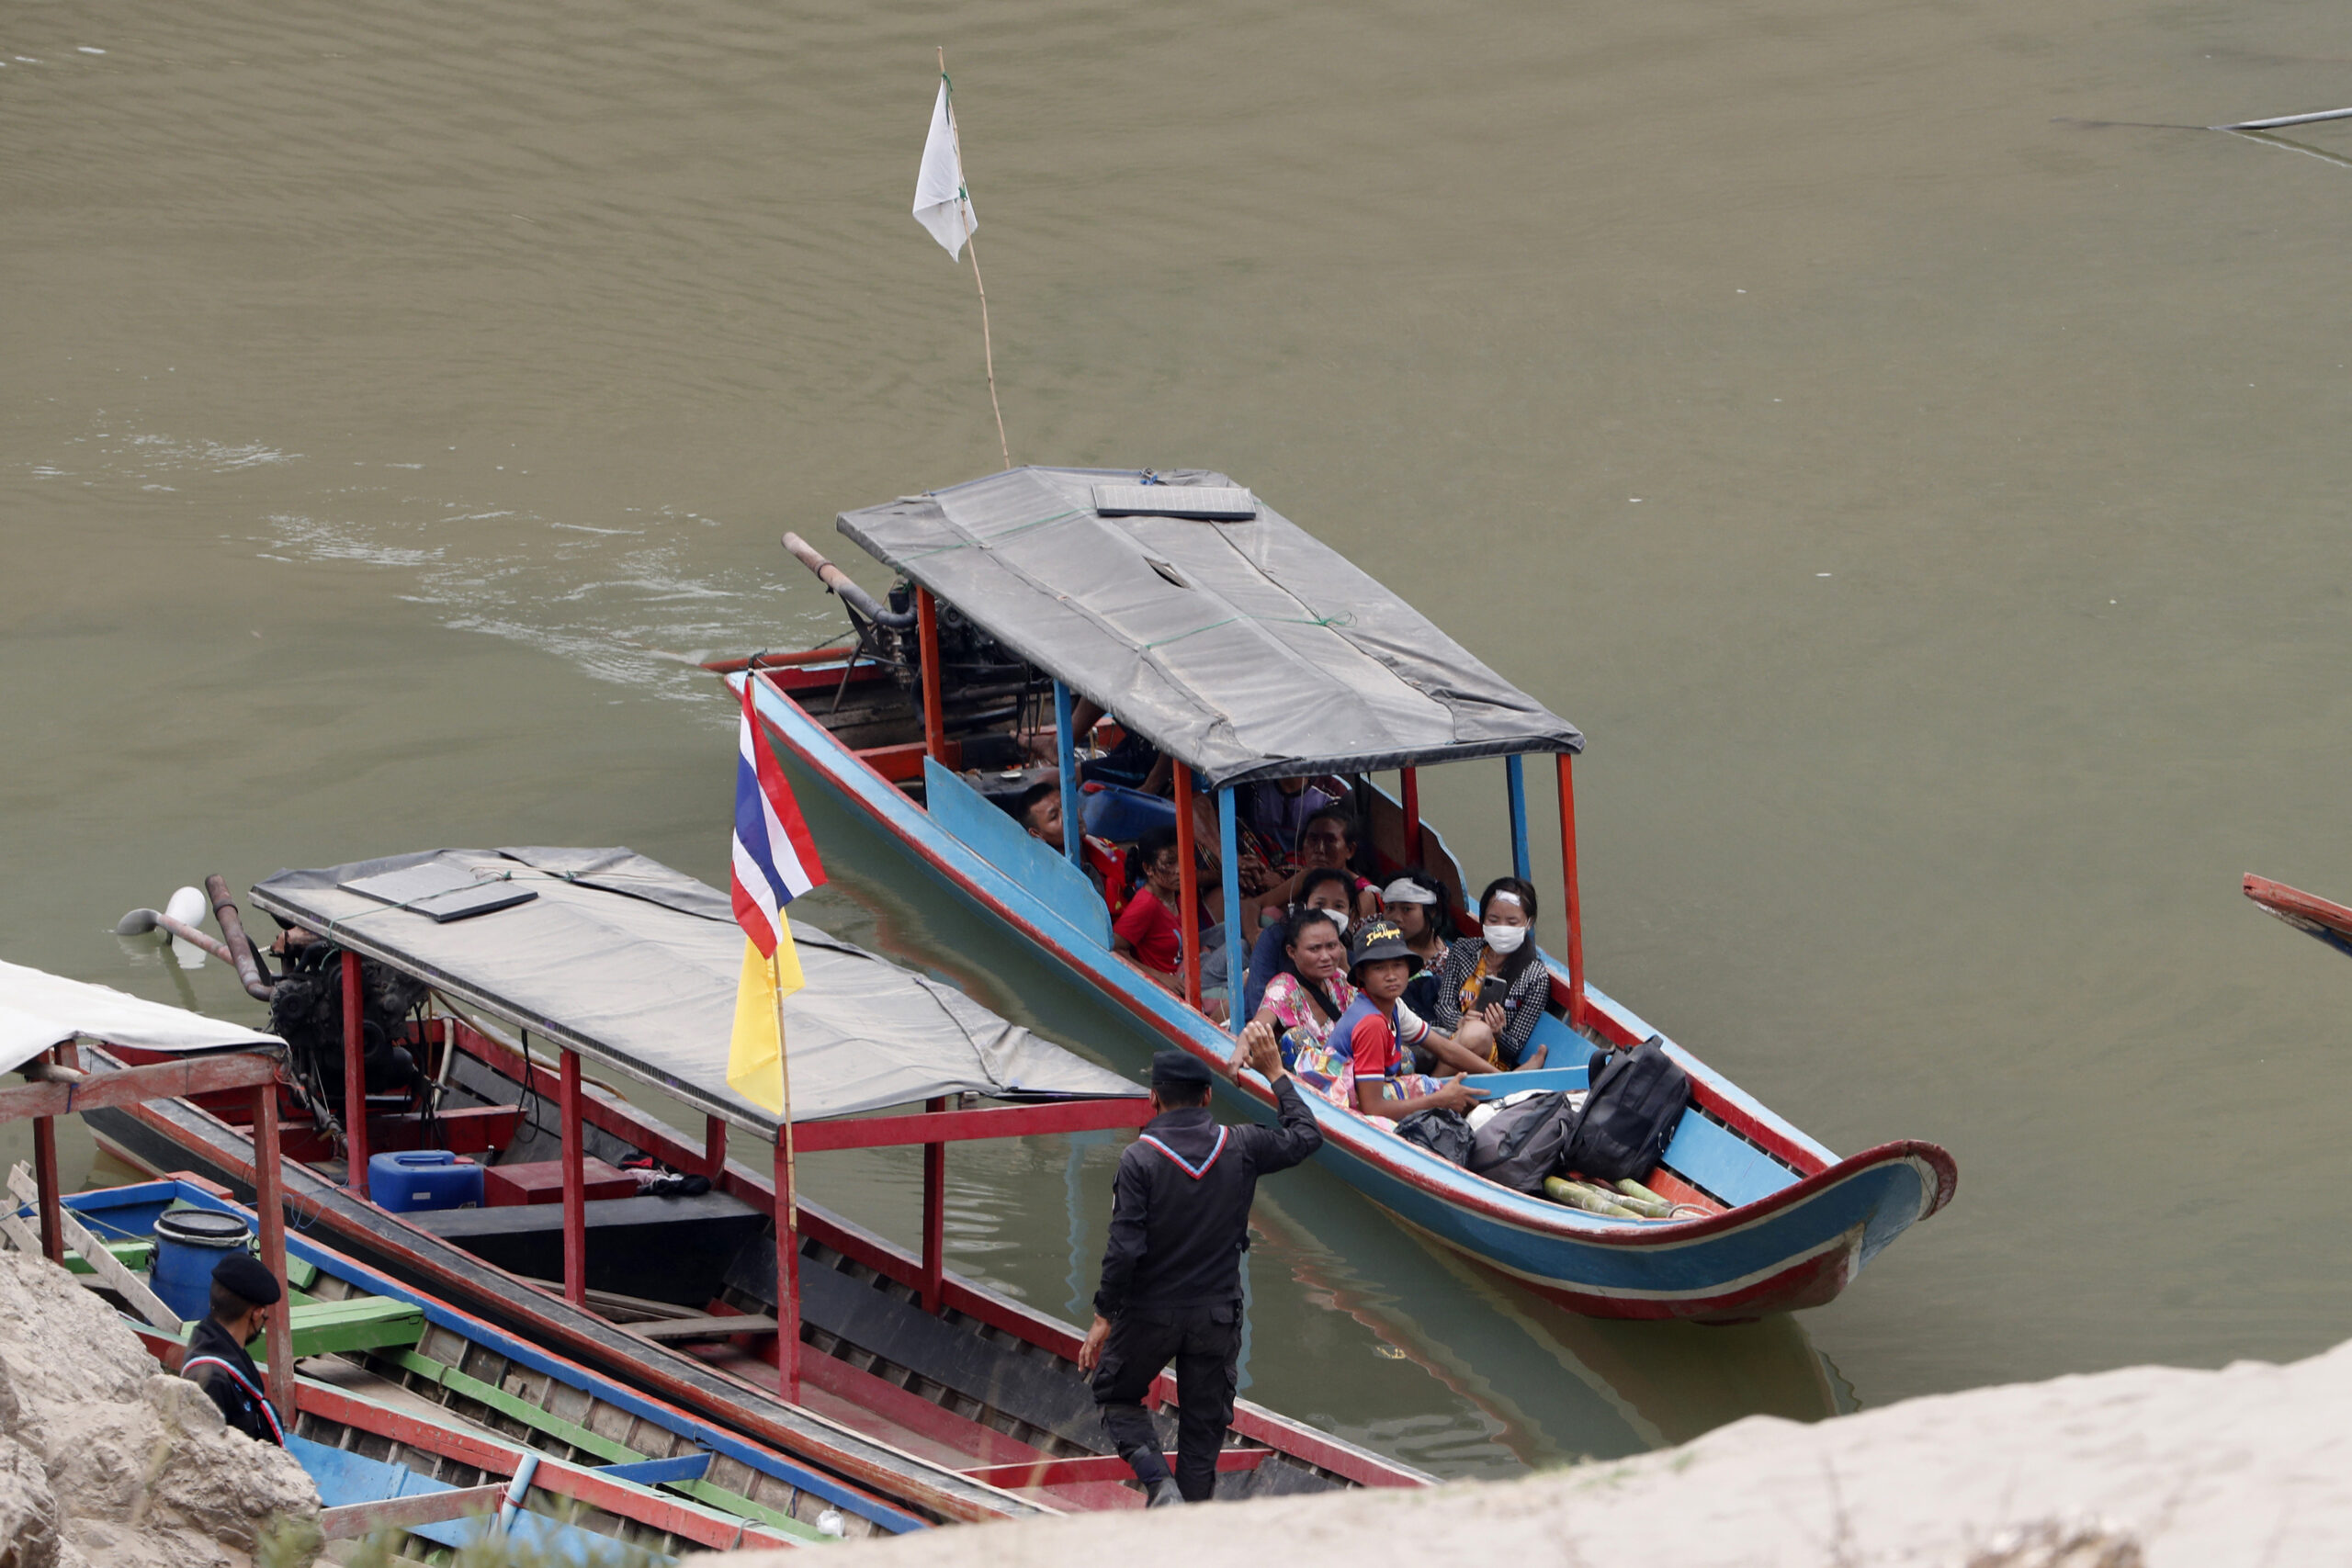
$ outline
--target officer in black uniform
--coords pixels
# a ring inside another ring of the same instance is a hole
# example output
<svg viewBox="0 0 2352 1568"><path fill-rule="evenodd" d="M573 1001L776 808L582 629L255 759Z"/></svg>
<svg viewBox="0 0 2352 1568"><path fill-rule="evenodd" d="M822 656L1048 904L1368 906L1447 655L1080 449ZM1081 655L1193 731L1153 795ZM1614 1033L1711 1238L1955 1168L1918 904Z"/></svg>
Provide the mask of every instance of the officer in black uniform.
<svg viewBox="0 0 2352 1568"><path fill-rule="evenodd" d="M1207 1108L1212 1076L1206 1066L1182 1050L1158 1053L1151 1070L1151 1103L1158 1113L1121 1156L1094 1321L1080 1351L1080 1366L1094 1371L1093 1388L1107 1436L1147 1489L1149 1507L1209 1500L1235 1397L1242 1310L1239 1267L1257 1178L1297 1165L1321 1146L1322 1135L1271 1037L1249 1049L1248 1060L1275 1089L1280 1126L1220 1125ZM1177 1475L1170 1476L1157 1430L1141 1402L1170 1359L1175 1361L1180 1407Z"/></svg>
<svg viewBox="0 0 2352 1568"><path fill-rule="evenodd" d="M252 1255L240 1251L228 1255L213 1271L209 1315L193 1329L182 1361L181 1373L202 1387L221 1411L228 1426L257 1440L284 1446L284 1433L277 1416L266 1396L261 1374L244 1347L263 1332L270 1313L284 1297L280 1282Z"/></svg>

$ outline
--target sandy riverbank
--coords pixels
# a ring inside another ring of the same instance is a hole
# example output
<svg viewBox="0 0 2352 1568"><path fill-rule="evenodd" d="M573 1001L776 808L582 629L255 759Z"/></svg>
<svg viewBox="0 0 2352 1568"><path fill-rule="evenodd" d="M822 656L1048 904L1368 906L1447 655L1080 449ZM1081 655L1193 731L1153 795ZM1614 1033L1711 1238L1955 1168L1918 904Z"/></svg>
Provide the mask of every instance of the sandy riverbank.
<svg viewBox="0 0 2352 1568"><path fill-rule="evenodd" d="M1263 1568L1271 1561L1360 1568L1428 1568L1431 1562L1508 1568L1859 1568L1897 1564L1997 1568L2283 1568L2352 1562L2352 1343L2291 1366L2240 1362L2218 1372L2147 1367L1925 1398L1808 1427L1765 1416L1740 1421L1679 1449L1492 1484L1463 1483L1420 1493L1364 1493L938 1531L847 1549L887 1568L1098 1568L1105 1562L1159 1560L1195 1568ZM740 1554L727 1568L781 1568L782 1555Z"/></svg>

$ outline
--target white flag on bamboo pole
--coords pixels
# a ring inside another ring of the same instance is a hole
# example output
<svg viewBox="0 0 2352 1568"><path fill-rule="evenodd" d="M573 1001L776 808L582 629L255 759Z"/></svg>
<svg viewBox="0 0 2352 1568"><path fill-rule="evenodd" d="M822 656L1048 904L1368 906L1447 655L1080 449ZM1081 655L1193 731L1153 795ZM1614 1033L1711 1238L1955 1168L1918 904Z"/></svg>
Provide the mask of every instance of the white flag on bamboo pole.
<svg viewBox="0 0 2352 1568"><path fill-rule="evenodd" d="M965 185L954 124L948 81L943 74L919 173L912 210L914 218L956 259L966 242L978 226L977 214Z"/></svg>

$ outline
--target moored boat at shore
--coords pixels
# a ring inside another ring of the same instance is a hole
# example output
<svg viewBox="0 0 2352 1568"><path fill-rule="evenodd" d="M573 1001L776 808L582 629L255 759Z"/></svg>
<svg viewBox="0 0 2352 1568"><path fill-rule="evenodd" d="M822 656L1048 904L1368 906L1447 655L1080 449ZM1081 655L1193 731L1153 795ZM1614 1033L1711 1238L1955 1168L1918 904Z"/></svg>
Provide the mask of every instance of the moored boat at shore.
<svg viewBox="0 0 2352 1568"><path fill-rule="evenodd" d="M504 1331L788 1457L800 1478L794 1518L836 1509L883 1529L1142 1504L1096 1419L1072 1327L947 1271L943 1224L946 1148L968 1138L1139 1124L1148 1113L1140 1088L1001 1020L958 992L800 924L797 931L808 987L786 1000L796 1117L784 1125L728 1089L723 1071L742 941L724 895L628 851L440 852L269 877L254 897L295 931L322 935L334 955L309 971L351 999L332 1043L295 1041L281 1143L288 1213L347 1258ZM1425 1483L1410 1469L1244 1402L1220 1469L1219 1496ZM925 1145L925 1236L911 1253L792 1197L793 1139L798 1155L905 1143ZM93 1115L98 1142L142 1170L186 1171L244 1198L254 1173L251 1113L235 1105L182 1099ZM493 1200L481 1207L384 1207L370 1166L411 1155L470 1156ZM445 924L424 897L388 901L349 886L402 874L488 891L487 908ZM586 1074L625 1079L706 1119L692 1137ZM407 1052L425 1091L379 1092L390 1046ZM729 1156L730 1130L777 1152L765 1172ZM139 1051L90 1045L82 1057L97 1073L138 1065ZM321 1056L341 1054L340 1095L320 1089ZM641 1185L628 1166L658 1163Z"/></svg>
<svg viewBox="0 0 2352 1568"><path fill-rule="evenodd" d="M1336 776L1365 833L1370 873L1433 872L1460 901L1463 871L1418 808L1420 767L1499 759L1517 875L1532 875L1524 758L1550 757L1557 782L1566 940L1536 1032L1555 1065L1495 1081L1499 1088L1582 1089L1596 1054L1656 1039L1690 1076L1695 1094L1652 1185L1679 1204L1671 1221L1589 1214L1484 1180L1354 1111L1317 1104L1329 1153L1350 1182L1404 1223L1586 1314L1730 1322L1828 1302L1888 1243L1951 1199L1957 1169L1941 1147L1904 1139L1842 1159L1586 980L1577 886L1571 759L1584 738L1361 571L1219 474L1028 468L842 514L840 528L902 578L886 605L792 536L786 540L849 607L856 647L719 661L805 790L1025 945L1042 978L1091 991L1154 1039L1224 1066L1233 1037L1204 1010L1194 813L1168 808L1179 840L1185 967L1172 992L1115 953L1106 897L1123 890L1125 829L1109 822L1128 794L1082 794L1074 710L1089 702L1170 763L1177 799L1199 790L1216 800L1224 932L1242 930L1237 792L1281 778ZM1048 775L1058 783L1066 837L1057 854L1005 807ZM1272 1095L1250 1077L1225 1090L1265 1120ZM1021 733L1052 736L1054 768L1034 769ZM1399 775L1391 795L1371 775L1387 769Z"/></svg>
<svg viewBox="0 0 2352 1568"><path fill-rule="evenodd" d="M834 1508L811 1524L793 1517L796 1465L783 1456L562 1359L355 1262L299 1232L286 1245L294 1408L282 1414L288 1448L319 1485L328 1540L378 1537L399 1556L419 1560L467 1546L492 1529L564 1561L592 1561L596 1549L631 1548L656 1563L696 1551L797 1546L851 1534L851 1516ZM69 1195L62 1207L119 1264L144 1273L157 1250L156 1224L164 1213L194 1210L253 1220L212 1185L181 1177ZM165 1369L177 1371L187 1335L140 1321L123 1303L136 1332ZM856 1518L858 1534L875 1530L873 1520Z"/></svg>

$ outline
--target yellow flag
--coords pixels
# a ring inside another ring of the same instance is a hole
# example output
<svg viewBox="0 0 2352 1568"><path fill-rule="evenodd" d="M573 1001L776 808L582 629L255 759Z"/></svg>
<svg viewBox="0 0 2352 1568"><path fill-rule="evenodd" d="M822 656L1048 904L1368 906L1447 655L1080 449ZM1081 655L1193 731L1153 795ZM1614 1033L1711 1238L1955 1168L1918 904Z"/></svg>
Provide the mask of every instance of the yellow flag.
<svg viewBox="0 0 2352 1568"><path fill-rule="evenodd" d="M729 1087L753 1103L781 1117L785 1112L782 1036L778 1009L779 999L801 989L806 981L789 931L788 920L778 911L778 945L774 962L763 957L747 936L726 1077Z"/></svg>

